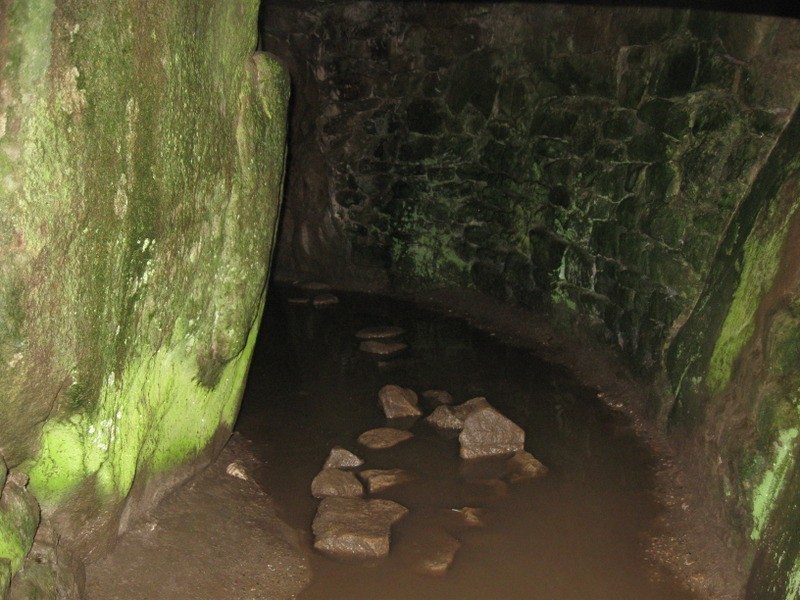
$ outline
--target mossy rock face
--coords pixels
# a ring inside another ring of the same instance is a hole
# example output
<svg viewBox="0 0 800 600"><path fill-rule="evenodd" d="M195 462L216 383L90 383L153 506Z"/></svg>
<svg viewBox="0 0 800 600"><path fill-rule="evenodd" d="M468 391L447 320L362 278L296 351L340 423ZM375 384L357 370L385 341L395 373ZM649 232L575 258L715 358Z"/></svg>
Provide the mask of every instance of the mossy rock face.
<svg viewBox="0 0 800 600"><path fill-rule="evenodd" d="M0 404L0 445L10 468L22 467L30 476L29 488L50 518L62 517L64 537L93 523L112 530L126 495L199 456L213 440L223 439L235 419L260 316L282 183L288 83L283 67L266 54L255 54L258 4L255 0L69 2L13 0L0 8L3 27L0 54L4 92L0 105L0 237L8 250L0 257L0 372L6 389ZM70 504L79 492L87 501L71 520Z"/></svg>

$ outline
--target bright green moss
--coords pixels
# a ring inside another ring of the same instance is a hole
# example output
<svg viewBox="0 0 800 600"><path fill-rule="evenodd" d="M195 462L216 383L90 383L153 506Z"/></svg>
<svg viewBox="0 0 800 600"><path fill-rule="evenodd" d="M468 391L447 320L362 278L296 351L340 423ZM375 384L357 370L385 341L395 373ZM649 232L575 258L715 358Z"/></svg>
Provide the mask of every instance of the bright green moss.
<svg viewBox="0 0 800 600"><path fill-rule="evenodd" d="M762 481L753 492L752 507L753 526L750 536L752 540L759 540L767 523L776 501L784 487L786 477L794 466L794 450L799 432L798 428L790 428L780 432L773 457L771 466L764 474Z"/></svg>
<svg viewBox="0 0 800 600"><path fill-rule="evenodd" d="M123 497L129 490L138 472L159 473L184 462L200 453L220 426L231 428L235 419L258 329L257 321L252 327L245 350L223 368L218 384L212 389L202 386L196 377L197 367L193 353L195 341L190 334L178 335L175 345L152 352L144 352L141 359L132 361L120 378L110 373L102 389L99 401L91 412L75 414L65 419L49 421L43 429L40 456L24 467L30 474L30 487L46 506L53 506L69 497L69 493L94 476L99 494L104 498ZM186 330L184 326L177 326L175 332Z"/></svg>
<svg viewBox="0 0 800 600"><path fill-rule="evenodd" d="M773 232L764 239L754 236L747 241L744 251L742 269L737 289L711 356L706 383L712 391L720 391L730 380L734 362L754 330L754 321L759 302L774 280L780 261L781 251L786 233L785 227Z"/></svg>
<svg viewBox="0 0 800 600"><path fill-rule="evenodd" d="M128 0L69 2L10 0L0 69L5 91L0 109L0 237L6 250L0 256L0 371L5 391L0 407L0 435L9 464L30 469L30 488L50 515L61 511L75 489L96 489L97 505L86 507L89 518L110 515L132 486L198 456L215 436L232 429L260 318L281 196L289 86L284 68L267 56L255 55L258 0L169 0L152 4ZM59 522L67 536L82 526L67 515ZM14 548L13 571L27 550L10 540Z"/></svg>

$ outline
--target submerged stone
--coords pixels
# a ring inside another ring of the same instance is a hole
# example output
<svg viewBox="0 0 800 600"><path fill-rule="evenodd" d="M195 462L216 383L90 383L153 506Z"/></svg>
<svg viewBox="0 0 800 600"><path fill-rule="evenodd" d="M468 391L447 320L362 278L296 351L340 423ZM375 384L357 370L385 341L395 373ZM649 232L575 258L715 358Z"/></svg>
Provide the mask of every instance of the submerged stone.
<svg viewBox="0 0 800 600"><path fill-rule="evenodd" d="M305 291L318 292L327 291L331 289L330 285L325 283L314 281L308 282L301 282L296 284L298 288Z"/></svg>
<svg viewBox="0 0 800 600"><path fill-rule="evenodd" d="M404 561L408 564L413 571L424 574L440 576L445 574L452 564L460 547L461 543L441 527L417 528L403 543L402 553Z"/></svg>
<svg viewBox="0 0 800 600"><path fill-rule="evenodd" d="M409 510L394 501L380 499L336 498L325 498L320 504L312 525L312 529L315 537L314 548L330 556L343 559L365 559L382 557L389 554L391 526L407 514Z"/></svg>
<svg viewBox="0 0 800 600"><path fill-rule="evenodd" d="M380 356L386 357L395 355L407 349L407 344L397 341L387 342L376 340L367 340L361 342L359 349L364 352Z"/></svg>
<svg viewBox="0 0 800 600"><path fill-rule="evenodd" d="M357 468L364 464L363 460L353 453L341 447L336 446L332 448L324 465L324 469L334 468L341 469Z"/></svg>
<svg viewBox="0 0 800 600"><path fill-rule="evenodd" d="M361 329L356 334L356 338L363 340L375 340L396 338L401 336L406 332L403 328L395 326L378 326L374 327L369 327Z"/></svg>
<svg viewBox="0 0 800 600"><path fill-rule="evenodd" d="M334 305L339 303L338 297L333 294L328 293L315 296L312 302L314 307L320 307Z"/></svg>
<svg viewBox="0 0 800 600"><path fill-rule="evenodd" d="M360 472L359 476L365 484L369 493L373 494L414 480L418 477L411 470L399 469L370 469Z"/></svg>
<svg viewBox="0 0 800 600"><path fill-rule="evenodd" d="M516 483L530 480L546 476L549 471L547 467L527 451L519 451L512 456L508 461L510 469L507 479L512 483Z"/></svg>
<svg viewBox="0 0 800 600"><path fill-rule="evenodd" d="M357 442L370 449L387 449L414 437L411 432L403 430L391 428L376 428L363 433L359 437Z"/></svg>
<svg viewBox="0 0 800 600"><path fill-rule="evenodd" d="M364 492L362 484L353 473L334 468L325 468L313 480L311 486L312 495L316 498L333 497L362 497Z"/></svg>
<svg viewBox="0 0 800 600"><path fill-rule="evenodd" d="M409 417L416 417L422 414L418 406L418 399L417 395L413 390L392 384L389 384L382 387L379 392L379 401L386 417L390 419Z"/></svg>
<svg viewBox="0 0 800 600"><path fill-rule="evenodd" d="M449 405L453 404L453 398L451 394L444 390L427 390L421 393L422 398L432 405Z"/></svg>
<svg viewBox="0 0 800 600"><path fill-rule="evenodd" d="M497 478L489 479L477 479L466 482L463 487L463 496L462 500L467 504L492 504L504 498L508 494L509 485L501 479Z"/></svg>

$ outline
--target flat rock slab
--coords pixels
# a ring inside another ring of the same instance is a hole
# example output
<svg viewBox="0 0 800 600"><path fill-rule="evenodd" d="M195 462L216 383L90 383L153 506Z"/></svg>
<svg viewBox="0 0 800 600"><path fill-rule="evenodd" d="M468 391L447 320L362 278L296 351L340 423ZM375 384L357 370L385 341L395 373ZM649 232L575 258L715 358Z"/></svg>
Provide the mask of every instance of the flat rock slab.
<svg viewBox="0 0 800 600"><path fill-rule="evenodd" d="M406 332L403 328L395 326L378 326L376 327L369 327L359 330L356 334L356 338L363 340L382 340L400 337Z"/></svg>
<svg viewBox="0 0 800 600"><path fill-rule="evenodd" d="M460 451L460 457L467 459L501 455L510 455L524 449L525 434L522 429L487 403L485 406L478 406L468 414L464 421L463 429L459 435Z"/></svg>
<svg viewBox="0 0 800 600"><path fill-rule="evenodd" d="M323 468L327 469L331 468L344 469L358 468L364 464L364 461L359 457L353 453L341 447L336 446L332 448L326 461Z"/></svg>
<svg viewBox="0 0 800 600"><path fill-rule="evenodd" d="M330 556L342 559L358 560L383 557L389 554L391 526L407 514L409 510L394 501L380 499L336 498L325 498L320 504L312 525L312 529L315 537L314 548Z"/></svg>
<svg viewBox="0 0 800 600"><path fill-rule="evenodd" d="M440 405L427 417L425 418L425 422L437 429L459 431L463 428L464 421L457 417L449 406L444 405Z"/></svg>
<svg viewBox="0 0 800 600"><path fill-rule="evenodd" d="M367 469L358 474L366 486L369 493L372 494L415 480L417 477L414 472L403 469Z"/></svg>
<svg viewBox="0 0 800 600"><path fill-rule="evenodd" d="M510 471L506 478L512 483L517 483L543 477L548 474L548 468L531 454L526 451L519 451L512 456L508 462Z"/></svg>
<svg viewBox="0 0 800 600"><path fill-rule="evenodd" d="M358 441L360 444L370 449L388 449L414 437L412 433L408 431L386 427L369 430L359 436Z"/></svg>
<svg viewBox="0 0 800 600"><path fill-rule="evenodd" d="M451 394L444 390L427 390L422 392L421 397L428 402L428 404L433 406L444 405L453 405L454 400Z"/></svg>
<svg viewBox="0 0 800 600"><path fill-rule="evenodd" d="M392 384L389 384L382 387L379 391L379 401L386 417L390 419L421 416L422 413L418 407L418 399L417 395L413 390Z"/></svg>
<svg viewBox="0 0 800 600"><path fill-rule="evenodd" d="M334 305L339 303L339 298L333 294L329 293L321 294L314 297L312 303L314 307L322 307L327 306Z"/></svg>
<svg viewBox="0 0 800 600"><path fill-rule="evenodd" d="M383 357L393 356L402 352L408 348L407 344L397 341L391 341L387 342L378 340L367 340L361 342L359 349L363 352Z"/></svg>
<svg viewBox="0 0 800 600"><path fill-rule="evenodd" d="M312 495L316 498L333 497L362 497L364 493L363 486L353 473L334 468L325 468L313 480L311 486Z"/></svg>
<svg viewBox="0 0 800 600"><path fill-rule="evenodd" d="M292 297L288 299L288 303L290 304L297 305L305 305L310 304L311 300L311 299L304 297Z"/></svg>

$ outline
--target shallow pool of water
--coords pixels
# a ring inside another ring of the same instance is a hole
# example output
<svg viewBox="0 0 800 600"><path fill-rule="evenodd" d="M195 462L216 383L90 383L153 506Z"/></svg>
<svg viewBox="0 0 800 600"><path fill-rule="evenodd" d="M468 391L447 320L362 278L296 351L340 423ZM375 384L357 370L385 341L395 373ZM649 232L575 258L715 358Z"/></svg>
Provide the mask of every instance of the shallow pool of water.
<svg viewBox="0 0 800 600"><path fill-rule="evenodd" d="M471 599L680 600L694 597L664 577L656 577L643 556L648 531L660 509L652 492L653 457L631 432L624 417L604 407L593 392L578 385L563 369L543 363L529 350L508 347L456 320L429 313L407 304L381 297L341 293L339 305L320 308L288 304L286 290L272 287L237 429L253 442L264 466L254 475L277 501L288 524L309 534L305 540L311 552L310 528L318 503L310 494L310 484L334 444L346 447L366 460L365 468L405 467L418 473L418 481L380 494L411 509L410 515L393 528L392 553L387 559L365 564L347 564L313 553L313 580L300 599ZM501 497L478 493L462 480L457 440L443 438L419 420L412 428L416 438L390 451L366 451L355 442L362 431L387 424L378 405L377 391L388 382L417 390L445 389L459 402L481 395L526 431L526 449L551 469L546 478L514 485ZM440 577L415 573L404 558L403 548L450 509L467 505L485 508L486 526L454 532L462 544L449 571ZM359 351L355 333L362 327L390 324L405 328L409 351L385 364Z"/></svg>

